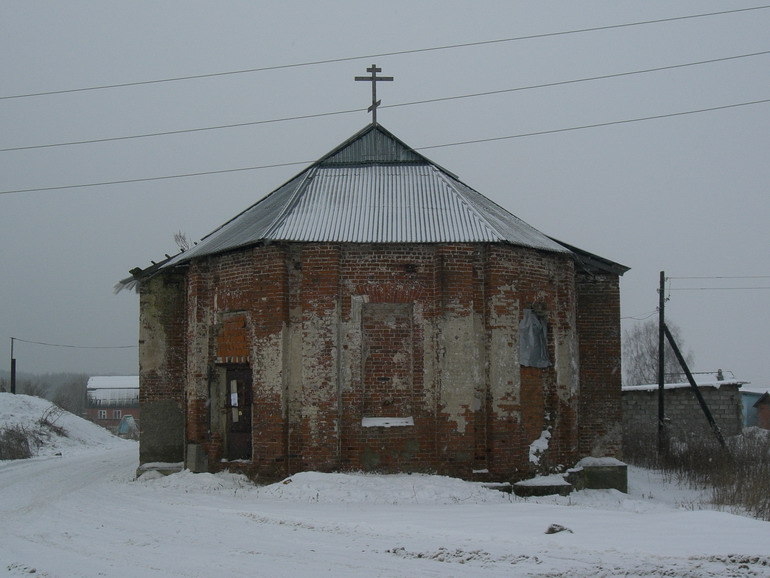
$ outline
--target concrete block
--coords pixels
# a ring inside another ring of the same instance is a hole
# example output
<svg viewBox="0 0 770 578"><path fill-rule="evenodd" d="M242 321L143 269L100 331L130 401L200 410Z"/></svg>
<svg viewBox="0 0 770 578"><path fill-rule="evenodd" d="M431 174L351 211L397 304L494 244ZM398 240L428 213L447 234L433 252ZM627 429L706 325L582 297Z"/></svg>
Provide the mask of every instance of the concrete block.
<svg viewBox="0 0 770 578"><path fill-rule="evenodd" d="M191 443L187 445L185 468L194 473L208 472L208 456L201 445Z"/></svg>
<svg viewBox="0 0 770 578"><path fill-rule="evenodd" d="M627 470L627 465L614 458L589 458L582 459L578 462L577 467L582 468L585 487L587 489L615 489L624 493L628 493Z"/></svg>

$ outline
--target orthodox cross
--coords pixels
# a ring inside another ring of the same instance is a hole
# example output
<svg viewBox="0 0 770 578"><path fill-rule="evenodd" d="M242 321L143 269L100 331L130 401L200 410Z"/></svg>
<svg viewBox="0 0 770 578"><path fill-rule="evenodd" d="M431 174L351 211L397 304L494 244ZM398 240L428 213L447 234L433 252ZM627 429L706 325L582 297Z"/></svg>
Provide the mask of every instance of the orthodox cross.
<svg viewBox="0 0 770 578"><path fill-rule="evenodd" d="M376 83L379 81L393 81L393 77L378 77L377 73L383 71L374 64L365 70L371 74L371 76L358 76L354 77L354 81L370 81L372 84L372 104L367 111L372 113L372 123L376 125L377 121L376 109L380 105L381 101L376 98Z"/></svg>

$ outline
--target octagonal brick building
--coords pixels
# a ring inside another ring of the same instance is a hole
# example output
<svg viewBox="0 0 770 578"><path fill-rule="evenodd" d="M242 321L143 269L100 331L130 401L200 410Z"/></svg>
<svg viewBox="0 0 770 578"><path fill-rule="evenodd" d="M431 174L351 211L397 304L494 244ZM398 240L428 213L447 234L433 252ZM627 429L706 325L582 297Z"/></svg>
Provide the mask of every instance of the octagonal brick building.
<svg viewBox="0 0 770 578"><path fill-rule="evenodd" d="M620 323L619 278L628 268L545 236L420 154L378 124L373 123L184 252L151 267L131 271L140 293L140 464L183 463L195 472L235 468L266 481L304 471L436 472L471 479L516 480L591 455L620 457Z"/></svg>

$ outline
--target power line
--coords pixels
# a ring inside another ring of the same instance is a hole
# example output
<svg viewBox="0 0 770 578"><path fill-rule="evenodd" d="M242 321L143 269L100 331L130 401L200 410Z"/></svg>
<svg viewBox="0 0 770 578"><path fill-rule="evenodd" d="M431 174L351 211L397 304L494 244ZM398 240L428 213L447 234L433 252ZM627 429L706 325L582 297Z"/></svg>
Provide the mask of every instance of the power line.
<svg viewBox="0 0 770 578"><path fill-rule="evenodd" d="M379 108L395 108L485 96L587 82L682 68L770 54L770 50L752 53L699 61L625 72L519 87L415 101L380 106ZM300 120L361 112L367 109L361 108L263 120L193 128L142 134L36 145L4 148L0 152L6 152L88 144L173 135L274 123Z"/></svg>
<svg viewBox="0 0 770 578"><path fill-rule="evenodd" d="M770 286L758 286L754 287L702 287L680 288L669 288L669 291L690 291L701 290L705 291L728 290L745 290L770 289Z"/></svg>
<svg viewBox="0 0 770 578"><path fill-rule="evenodd" d="M423 150L495 141L558 133L632 123L709 112L770 102L769 98L760 100L695 110L622 120L549 130L499 137L463 141L422 147L418 147L417 150Z"/></svg>
<svg viewBox="0 0 770 578"><path fill-rule="evenodd" d="M295 162L290 162L239 168L209 171L152 177L129 179L70 185L4 191L0 191L0 194L4 194L25 193L39 191L39 192L57 190L113 185L163 180L229 173L257 170L296 165L306 165L315 161L297 161Z"/></svg>
<svg viewBox="0 0 770 578"><path fill-rule="evenodd" d="M770 275L755 275L751 276L691 276L671 277L667 277L667 279L688 280L699 280L722 279L770 279Z"/></svg>
<svg viewBox="0 0 770 578"><path fill-rule="evenodd" d="M137 348L139 345L113 346L83 346L63 344L57 344L42 342L21 339L19 338L11 337L12 340L24 343L53 347L85 349L120 349Z"/></svg>
<svg viewBox="0 0 770 578"><path fill-rule="evenodd" d="M691 276L667 277L668 280L747 280L770 279L770 275L749 275L747 276ZM762 290L770 289L770 286L719 287L672 287L669 285L668 291L707 291Z"/></svg>
<svg viewBox="0 0 770 578"><path fill-rule="evenodd" d="M0 152L5 152L47 148L76 145L90 144L134 139L174 135L187 133L207 131L274 123L300 120L367 111L366 107L346 110L288 117L273 119L246 122L178 130L113 137L37 145L5 148L0 150Z"/></svg>
<svg viewBox="0 0 770 578"><path fill-rule="evenodd" d="M610 74L556 82L506 89L448 97L430 99L398 104L382 105L378 108L392 108L417 104L423 104L467 98L534 89L558 86L627 76L661 71L720 62L762 55L770 54L770 51L759 52L694 62L678 64L626 72Z"/></svg>
<svg viewBox="0 0 770 578"><path fill-rule="evenodd" d="M463 48L576 34L669 22L700 18L767 9L770 5L752 7L651 20L562 31L491 40L462 43L432 47L387 52L355 56L270 66L203 74L173 77L151 80L120 83L70 89L65 89L23 94L0 96L0 100L25 98L108 89L182 81L284 69L313 66L359 60Z"/></svg>
<svg viewBox="0 0 770 578"><path fill-rule="evenodd" d="M770 98L754 101L680 112L600 123L504 136L470 140L419 147L415 147L415 150L424 150L457 146L552 134L647 121L715 111L770 102ZM5 194L25 193L122 184L164 180L218 174L238 172L297 165L309 164L315 161L297 161L256 166L171 175L80 184L0 191L0 195Z"/></svg>
<svg viewBox="0 0 770 578"><path fill-rule="evenodd" d="M338 111L272 119L229 124L161 132L86 140L18 147L0 149L0 152L4 152L46 148L75 145L89 144L142 138L164 136L204 131L215 130L281 122L301 120L366 111L366 108L353 109Z"/></svg>
<svg viewBox="0 0 770 578"><path fill-rule="evenodd" d="M631 319L639 321L642 321L647 319L653 316L658 314L658 310L657 309L653 311L646 314L638 314L634 316L629 316L621 317L620 319L622 320L627 319Z"/></svg>

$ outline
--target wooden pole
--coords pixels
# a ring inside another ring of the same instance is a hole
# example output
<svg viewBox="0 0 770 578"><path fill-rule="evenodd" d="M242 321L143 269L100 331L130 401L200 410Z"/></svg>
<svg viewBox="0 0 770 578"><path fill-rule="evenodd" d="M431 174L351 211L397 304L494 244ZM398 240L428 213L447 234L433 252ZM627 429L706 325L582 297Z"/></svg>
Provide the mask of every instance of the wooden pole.
<svg viewBox="0 0 770 578"><path fill-rule="evenodd" d="M722 447L726 447L726 443L719 427L714 419L712 414L695 381L684 358L667 326L664 325L665 334L675 354L702 409L714 433Z"/></svg>
<svg viewBox="0 0 770 578"><path fill-rule="evenodd" d="M16 393L16 361L14 357L14 339L15 338L11 337L11 370L10 387L10 391L13 395Z"/></svg>
<svg viewBox="0 0 770 578"><path fill-rule="evenodd" d="M665 382L665 338L664 334L665 322L665 295L664 291L665 287L665 271L660 271L659 300L659 323L658 356L658 446L659 454L665 451L666 446L665 423L665 409L664 394L665 390L664 386Z"/></svg>

